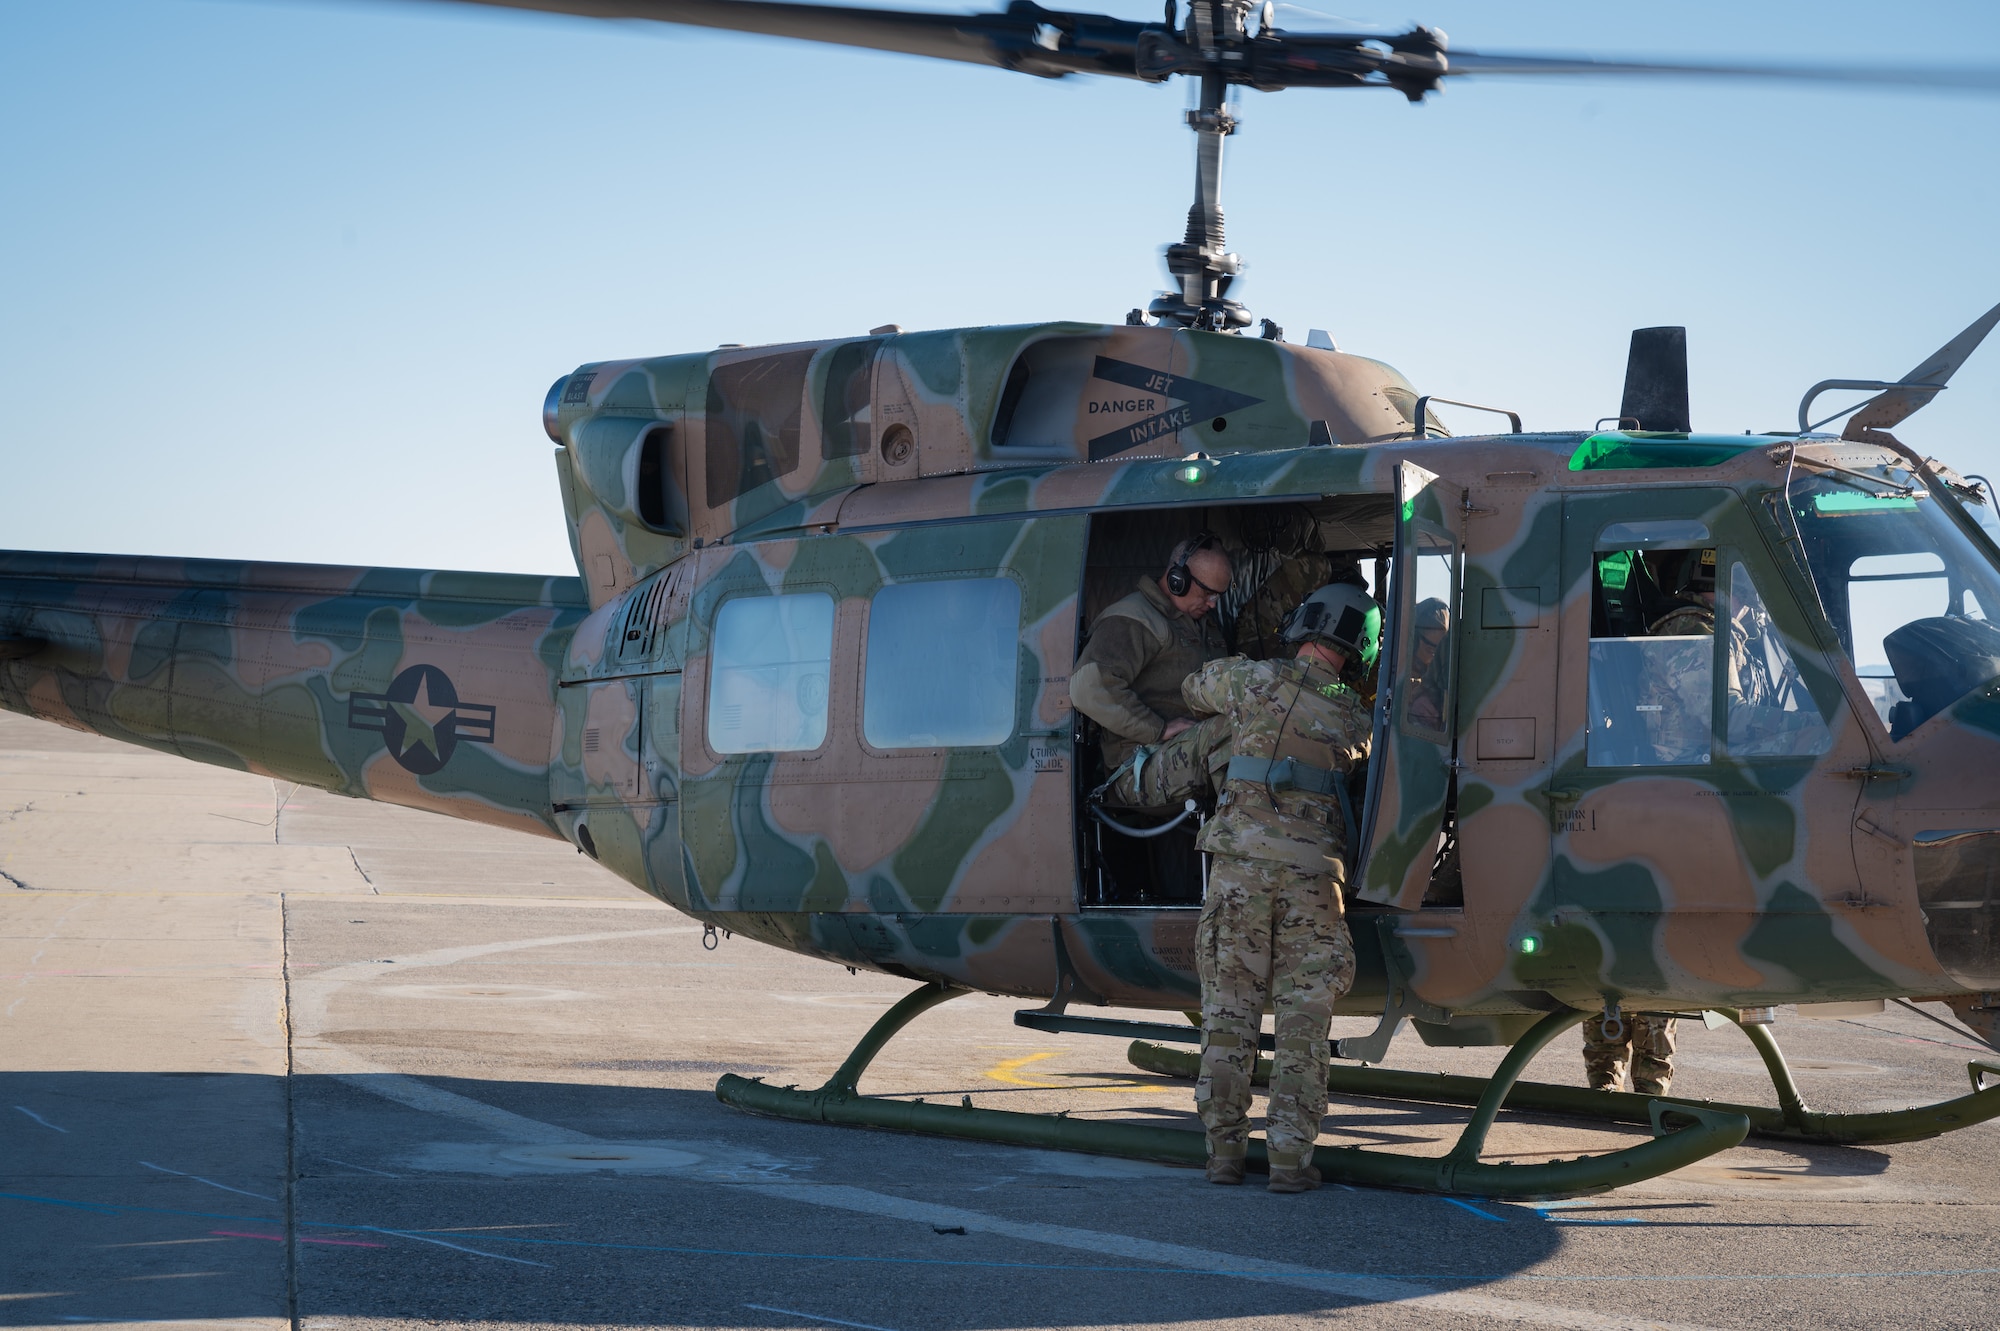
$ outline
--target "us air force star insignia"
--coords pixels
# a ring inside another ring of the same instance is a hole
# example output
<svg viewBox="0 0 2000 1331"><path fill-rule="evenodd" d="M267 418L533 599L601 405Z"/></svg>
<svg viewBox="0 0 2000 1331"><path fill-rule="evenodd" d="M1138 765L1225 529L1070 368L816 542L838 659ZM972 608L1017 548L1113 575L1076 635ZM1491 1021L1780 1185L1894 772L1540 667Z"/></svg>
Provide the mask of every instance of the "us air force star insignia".
<svg viewBox="0 0 2000 1331"><path fill-rule="evenodd" d="M1102 356L1095 359L1092 377L1182 404L1088 440L1089 459L1095 461L1156 441L1200 421L1259 404L1264 400L1233 390Z"/></svg>
<svg viewBox="0 0 2000 1331"><path fill-rule="evenodd" d="M448 676L436 666L416 665L403 670L382 694L357 692L350 695L348 729L382 733L391 757L405 769L420 776L435 773L449 761L459 742L493 743L496 707L460 701Z"/></svg>

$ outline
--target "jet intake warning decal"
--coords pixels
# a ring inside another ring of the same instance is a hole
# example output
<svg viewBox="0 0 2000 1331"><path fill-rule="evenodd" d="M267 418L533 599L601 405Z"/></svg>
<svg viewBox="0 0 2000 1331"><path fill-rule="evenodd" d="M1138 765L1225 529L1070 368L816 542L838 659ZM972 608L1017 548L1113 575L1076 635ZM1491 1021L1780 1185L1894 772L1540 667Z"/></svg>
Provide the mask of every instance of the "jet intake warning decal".
<svg viewBox="0 0 2000 1331"><path fill-rule="evenodd" d="M349 730L382 732L391 757L405 769L422 777L439 771L449 760L459 742L493 743L496 707L459 701L453 684L443 670L431 665L414 665L400 672L384 694L357 692L350 694L348 720Z"/></svg>
<svg viewBox="0 0 2000 1331"><path fill-rule="evenodd" d="M1142 419L1088 440L1088 457L1094 462L1159 440L1200 421L1259 404L1263 399L1225 388L1100 355L1095 360L1092 377L1136 392L1088 402L1087 412L1125 414L1135 411L1150 411Z"/></svg>

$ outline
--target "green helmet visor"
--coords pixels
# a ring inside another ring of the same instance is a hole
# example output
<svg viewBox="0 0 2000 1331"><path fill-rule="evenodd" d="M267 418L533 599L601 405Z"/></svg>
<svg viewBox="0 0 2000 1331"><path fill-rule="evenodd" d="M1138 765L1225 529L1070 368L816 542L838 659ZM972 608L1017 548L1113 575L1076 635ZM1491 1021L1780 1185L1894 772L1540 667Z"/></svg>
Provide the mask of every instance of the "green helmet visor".
<svg viewBox="0 0 2000 1331"><path fill-rule="evenodd" d="M1289 642L1302 642L1312 638L1324 639L1357 659L1363 671L1374 671L1378 657L1383 613L1378 604L1363 591L1345 584L1320 589L1301 603L1288 618L1283 629L1283 638Z"/></svg>
<svg viewBox="0 0 2000 1331"><path fill-rule="evenodd" d="M1372 606L1365 612L1360 640L1354 643L1364 673L1373 673L1377 666L1381 636L1382 614L1379 606Z"/></svg>

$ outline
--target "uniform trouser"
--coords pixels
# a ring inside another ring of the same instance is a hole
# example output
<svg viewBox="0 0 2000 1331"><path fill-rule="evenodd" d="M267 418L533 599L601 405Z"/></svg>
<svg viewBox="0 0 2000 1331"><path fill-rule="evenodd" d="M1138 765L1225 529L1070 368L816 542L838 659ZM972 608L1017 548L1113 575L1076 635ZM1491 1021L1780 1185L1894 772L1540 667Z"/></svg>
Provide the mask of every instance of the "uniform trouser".
<svg viewBox="0 0 2000 1331"><path fill-rule="evenodd" d="M1327 1107L1328 1037L1333 1005L1354 983L1355 961L1336 876L1308 873L1281 864L1217 855L1213 860L1196 943L1202 989L1203 1045L1195 1097L1212 1158L1240 1157L1246 1154L1251 1085L1265 1005L1274 1010L1276 1050L1267 1106L1267 1150L1273 1166L1291 1169L1309 1164Z"/></svg>
<svg viewBox="0 0 2000 1331"><path fill-rule="evenodd" d="M1644 1094L1663 1095L1668 1092L1673 1077L1672 1059L1676 1046L1676 1018L1668 1015L1629 1013L1623 1015L1624 1030L1616 1042L1605 1037L1601 1015L1583 1022L1586 1073L1593 1089L1621 1090L1629 1061L1634 1091Z"/></svg>
<svg viewBox="0 0 2000 1331"><path fill-rule="evenodd" d="M1210 770L1219 765L1217 755L1225 762L1232 734L1229 718L1214 715L1149 750L1142 764L1126 766L1108 785L1101 802L1112 807L1178 812L1187 798L1202 799L1215 791Z"/></svg>

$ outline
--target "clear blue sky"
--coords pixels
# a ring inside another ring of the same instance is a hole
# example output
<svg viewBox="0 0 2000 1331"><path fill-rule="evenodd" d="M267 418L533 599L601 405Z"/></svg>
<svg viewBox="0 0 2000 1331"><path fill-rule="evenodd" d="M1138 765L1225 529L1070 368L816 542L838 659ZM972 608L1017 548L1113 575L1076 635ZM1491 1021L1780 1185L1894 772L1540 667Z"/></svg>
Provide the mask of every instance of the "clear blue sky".
<svg viewBox="0 0 2000 1331"><path fill-rule="evenodd" d="M0 0L0 546L565 572L569 560L539 403L549 383L582 361L909 327L1120 317L1160 287L1159 246L1178 235L1190 193L1192 138L1179 123L1183 92L1110 80L1057 81L790 42L426 4L272 0ZM1231 243L1252 265L1236 293L1301 339L1311 325L1399 367L1424 391L1518 407L1531 428L1580 428L1616 410L1629 328L1686 323L1698 428L1784 428L1804 387L1825 376L1897 377L2000 297L2000 98L1675 82L1464 79L1420 108L1388 92L1246 93L1225 179ZM1989 3L1472 3L1345 11L1280 10L1291 29L1428 21L1465 49L2000 65L2000 7ZM1902 435L1965 470L2000 469L2000 336ZM1111 12L1151 18L1152 0L1116 0Z"/></svg>

